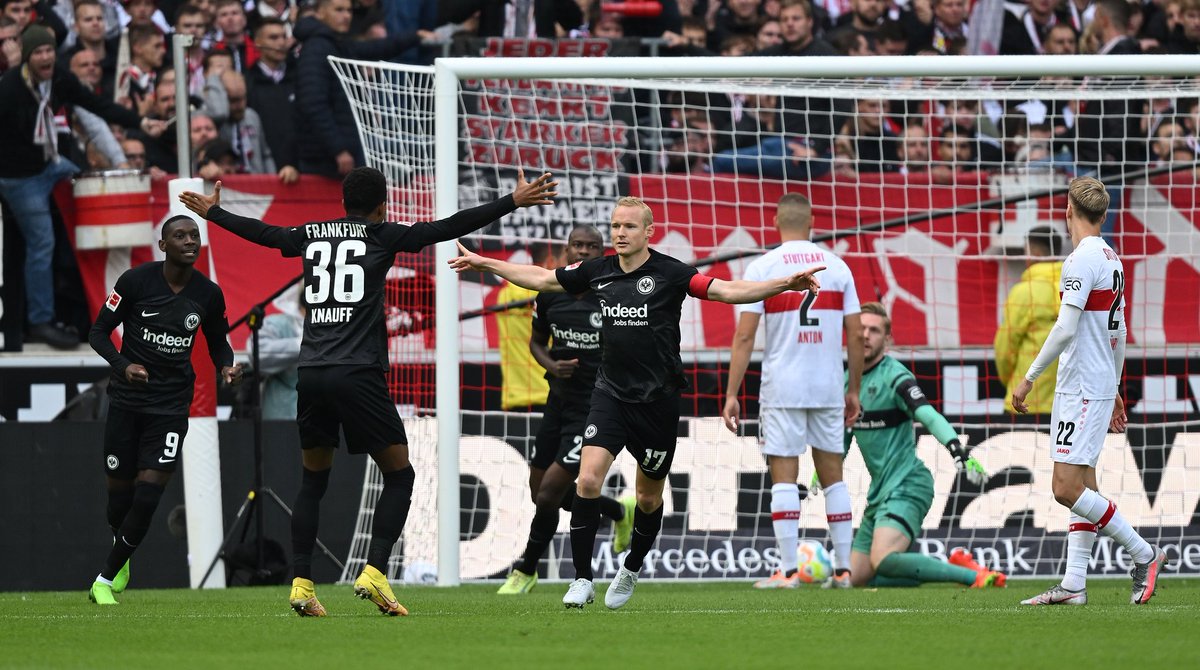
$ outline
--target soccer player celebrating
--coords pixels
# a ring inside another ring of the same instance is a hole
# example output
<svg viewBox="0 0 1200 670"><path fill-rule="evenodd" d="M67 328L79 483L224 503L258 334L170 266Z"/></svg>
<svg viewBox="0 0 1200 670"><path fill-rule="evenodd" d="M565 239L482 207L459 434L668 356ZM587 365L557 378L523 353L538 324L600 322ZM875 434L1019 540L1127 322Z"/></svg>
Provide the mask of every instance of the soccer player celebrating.
<svg viewBox="0 0 1200 670"><path fill-rule="evenodd" d="M794 588L799 584L797 554L800 499L797 483L799 457L811 443L815 468L826 495L826 514L835 550L835 572L825 586L850 588L850 558L853 533L850 494L842 479L843 435L859 414L859 388L863 364L862 335L855 284L848 266L831 252L809 241L812 221L811 204L803 195L788 193L780 199L775 220L783 244L750 263L743 278L755 280L786 276L802 265L817 263L829 266L823 275L820 297L791 293L741 307L730 359L730 371L722 417L729 430L736 432L741 409L738 397L760 320L766 313L766 343L762 368L760 435L772 482L771 509L774 529L780 552L780 571L755 583L756 588ZM841 356L843 325L847 335L848 382L843 389ZM804 371L805 383L795 383L796 371Z"/></svg>
<svg viewBox="0 0 1200 670"><path fill-rule="evenodd" d="M119 278L89 333L90 344L112 367L109 389L110 402L104 437L108 488L107 517L115 539L103 568L90 589L89 599L100 605L117 605L114 595L124 591L129 582L129 559L146 534L165 488L175 470L187 431L195 378L190 356L198 328L203 332L212 359L226 383L238 383L242 377L241 365L234 365L233 352L226 339L228 329L225 301L221 288L193 268L201 243L199 227L189 216L174 216L164 222L158 247L165 253L165 261L147 263L126 271ZM114 346L110 335L119 324L124 325L121 351Z"/></svg>
<svg viewBox="0 0 1200 670"><path fill-rule="evenodd" d="M539 482L535 495L536 510L526 548L520 562L510 573L499 594L528 593L537 583L536 567L554 536L558 523L560 506L570 512L575 494L572 485L579 472L584 430L601 357L601 308L598 296L591 291L578 295L550 292L537 295L529 345L531 354L545 369L550 388L542 423L536 438L530 468L536 474L529 479ZM635 499L629 496L619 501L602 495L599 500L600 514L614 521L613 552L619 554L628 547L632 529ZM591 225L574 226L568 237L566 253L568 266L603 254L603 238Z"/></svg>
<svg viewBox="0 0 1200 670"><path fill-rule="evenodd" d="M686 384L680 352L681 305L686 295L728 303L754 303L790 290L817 290L820 285L814 275L825 267L818 265L786 277L764 281L727 281L704 276L691 266L648 248L654 229L651 209L637 197L619 198L612 213L610 231L616 253L554 270L484 258L459 245L462 255L450 262L455 271L476 270L491 272L517 284L539 292L597 293L601 312L602 356L583 437L580 469L571 520L571 543L576 577L562 600L567 607L581 608L595 599L591 562L599 520L599 494L606 475L617 454L627 448L638 464L633 532L629 552L606 594L605 605L613 610L622 607L632 595L641 567L661 528L663 491L676 448L680 393Z"/></svg>
<svg viewBox="0 0 1200 670"><path fill-rule="evenodd" d="M294 577L289 604L301 616L324 616L327 612L316 597L311 577L312 553L317 533L320 501L326 491L340 427L351 453L368 453L380 469L384 485L376 506L366 565L354 585L355 594L374 603L384 615L407 615L407 611L396 599L385 575L391 550L403 530L409 510L415 474L409 460L406 432L386 386L385 374L388 364L384 303L385 278L398 252L417 252L428 245L455 238L478 229L518 208L552 203L556 184L547 173L528 183L519 169L515 192L493 202L460 212L446 219L409 225L385 223L387 190L386 177L375 168L353 168L343 181L344 218L286 228L235 215L220 207L220 181L210 196L185 191L179 199L191 210L250 242L280 250L285 257L303 257L306 315L298 369L298 420L302 450L302 479L292 518Z"/></svg>
<svg viewBox="0 0 1200 670"><path fill-rule="evenodd" d="M982 486L988 479L982 467L961 444L957 434L943 416L930 405L910 370L886 353L891 340L891 321L881 303L874 302L861 305L864 364L860 395L862 413L844 439L847 451L852 435L856 440L871 478L866 508L854 539L851 557L853 585L866 586L875 578L875 585L916 585L926 582L955 582L974 587L1004 586L1007 578L1001 573L982 568L962 549L952 552L949 563L918 553L907 552L920 530L934 498L933 475L917 456L912 419L919 421L948 451L973 485Z"/></svg>
<svg viewBox="0 0 1200 670"><path fill-rule="evenodd" d="M1038 355L1013 393L1013 408L1022 414L1028 411L1027 400L1035 380L1055 359L1060 360L1051 414L1053 474L1052 489L1056 500L1071 511L1065 574L1061 583L1021 603L1029 605L1086 604L1086 573L1096 534L1101 531L1123 547L1133 560L1131 603L1146 604L1154 594L1157 580L1166 563L1165 553L1142 538L1110 501L1099 495L1095 468L1108 431L1124 432L1127 419L1118 389L1124 364L1127 329L1124 320L1124 278L1122 262L1100 235L1110 201L1102 183L1093 177L1078 177L1069 184L1066 219L1074 250L1064 263L1060 283L1062 294L1059 315Z"/></svg>

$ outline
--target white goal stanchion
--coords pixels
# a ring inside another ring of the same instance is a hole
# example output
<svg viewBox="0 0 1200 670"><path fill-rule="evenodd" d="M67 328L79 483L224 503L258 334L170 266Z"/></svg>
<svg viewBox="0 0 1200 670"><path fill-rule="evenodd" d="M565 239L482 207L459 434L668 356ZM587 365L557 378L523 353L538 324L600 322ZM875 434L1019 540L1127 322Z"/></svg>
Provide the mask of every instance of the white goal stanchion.
<svg viewBox="0 0 1200 670"><path fill-rule="evenodd" d="M1129 434L1109 438L1099 469L1100 487L1152 541L1166 545L1177 570L1200 574L1200 371L1194 363L1200 339L1200 195L1195 169L1200 102L1194 57L1078 57L814 58L452 58L423 69L331 59L352 102L369 162L384 171L393 187L392 218L409 221L447 215L511 191L517 168L552 171L561 184L555 205L519 210L467 240L484 253L528 263L539 241L562 241L573 224L595 224L607 238L608 217L617 195L639 195L655 210L655 247L718 277L737 278L752 257L779 240L771 219L781 194L801 192L814 203L814 236L848 260L862 300L882 301L895 319L895 356L912 368L927 395L970 442L993 477L985 490L971 489L933 438L919 430L918 452L935 476L936 497L915 548L935 555L966 546L983 562L1016 576L1049 576L1060 571L1067 517L1050 496L1050 417L1015 418L1004 410L1004 382L1016 355L1003 346L1005 299L1032 260L1025 246L1029 232L1049 227L1063 256L1071 250L1064 227L1065 185L1075 175L1098 174L1109 188L1115 214L1104 230L1125 263L1130 341L1125 387L1131 401ZM392 339L395 399L422 417L410 434L420 485L391 576L447 584L502 576L522 551L532 511L524 463L541 415L502 409L498 319L529 309L522 301L507 303L493 277L454 277L444 264L456 251L448 242L424 266L409 260L397 273L427 272L436 285L437 334L400 329ZM653 578L752 578L769 574L776 559L769 509L769 482L757 441L757 353L744 390L745 432L733 436L717 420L735 316L732 307L687 300L682 325L685 368L692 386L685 396L678 451L668 484L663 534L642 575ZM846 464L856 521L861 516L868 479L855 449ZM1095 575L1125 574L1128 558L1101 539L1093 561ZM565 513L544 574L571 575ZM802 537L825 539L824 501L803 503ZM598 580L615 573L617 561L603 528L593 558ZM631 490L635 465L622 455L605 490L618 495ZM399 288L393 307L399 320L414 309ZM365 490L360 525L368 529L374 494ZM426 388L436 374L436 413ZM804 458L800 483L808 483L812 461ZM357 542L350 562L366 555Z"/></svg>

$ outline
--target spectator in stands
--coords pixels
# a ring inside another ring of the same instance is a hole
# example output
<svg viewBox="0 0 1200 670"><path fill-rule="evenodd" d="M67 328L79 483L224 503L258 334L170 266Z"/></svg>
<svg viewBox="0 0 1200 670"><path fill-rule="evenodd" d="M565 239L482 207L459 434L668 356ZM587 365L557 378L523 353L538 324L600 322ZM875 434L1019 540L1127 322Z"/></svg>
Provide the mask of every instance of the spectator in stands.
<svg viewBox="0 0 1200 670"><path fill-rule="evenodd" d="M1180 162L1191 162L1196 160L1196 154L1188 145L1186 139L1186 129L1182 123L1172 118L1169 118L1160 123L1153 136L1152 149L1157 166Z"/></svg>
<svg viewBox="0 0 1200 670"><path fill-rule="evenodd" d="M1021 13L1006 12L1000 46L1000 53L1006 55L1039 55L1043 53L1043 42L1050 28L1060 20L1067 19L1056 14L1055 8L1059 0L1027 0L1027 8Z"/></svg>
<svg viewBox="0 0 1200 670"><path fill-rule="evenodd" d="M104 157L107 167L124 167L126 159L110 127L101 117L83 108L74 108L72 115L72 125L77 142L83 148L94 147L95 151ZM103 75L99 59L95 53L85 48L78 48L69 60L69 69L90 92L102 97L99 87ZM96 165L91 166L96 170Z"/></svg>
<svg viewBox="0 0 1200 670"><path fill-rule="evenodd" d="M994 129L989 117L980 113L980 104L978 100L960 100L948 102L944 110L946 122L958 129L957 137L971 144L970 153L981 166L987 168L998 168L1003 162L1003 146L997 138L999 132ZM987 129L982 128L987 124Z"/></svg>
<svg viewBox="0 0 1200 670"><path fill-rule="evenodd" d="M847 30L838 32L831 38L831 44L838 54L846 56L865 56L874 55L871 46L866 37L862 34L854 31Z"/></svg>
<svg viewBox="0 0 1200 670"><path fill-rule="evenodd" d="M696 115L688 118L684 127L664 130L664 142L660 165L664 172L673 173L700 174L710 171L710 162L713 157L713 149L715 141L715 134L713 125L705 115Z"/></svg>
<svg viewBox="0 0 1200 670"><path fill-rule="evenodd" d="M709 0L709 2L721 4L713 18L713 26L708 44L715 48L726 39L732 35L741 34L756 36L767 17L763 12L760 0ZM760 50L767 47L760 46Z"/></svg>
<svg viewBox="0 0 1200 670"><path fill-rule="evenodd" d="M116 74L118 48L120 37L107 38L103 5L97 0L79 0L74 8L74 22L76 34L76 48L85 48L95 53L99 59L102 75L97 93L111 98Z"/></svg>
<svg viewBox="0 0 1200 670"><path fill-rule="evenodd" d="M215 26L220 32L220 40L213 45L213 49L228 49L233 57L233 69L241 74L255 63L258 57L257 50L247 34L247 18L241 0L216 0Z"/></svg>
<svg viewBox="0 0 1200 670"><path fill-rule="evenodd" d="M900 166L897 137L890 127L885 115L887 104L885 100L868 98L857 100L855 114L844 122L835 141L834 158L834 169L840 176L853 179L861 173L896 172Z"/></svg>
<svg viewBox="0 0 1200 670"><path fill-rule="evenodd" d="M761 51L755 55L772 56L798 56L837 55L836 51L825 40L814 37L812 7L808 0L783 0L780 12L779 22L781 27L782 43Z"/></svg>
<svg viewBox="0 0 1200 670"><path fill-rule="evenodd" d="M756 46L755 51L762 52L779 45L783 43L782 29L778 20L772 19L766 19L761 22L755 34Z"/></svg>
<svg viewBox="0 0 1200 670"><path fill-rule="evenodd" d="M194 4L189 3L180 6L176 13L174 28L176 34L190 34L193 38L193 44L185 50L189 95L196 96L202 95L205 86L204 65L205 50L203 45L207 29L207 20L204 11Z"/></svg>
<svg viewBox="0 0 1200 670"><path fill-rule="evenodd" d="M1057 23L1050 28L1043 42L1043 53L1047 55L1075 55L1078 51L1078 31L1069 23Z"/></svg>
<svg viewBox="0 0 1200 670"><path fill-rule="evenodd" d="M239 160L240 172L252 174L276 174L275 163L266 140L262 119L255 110L247 106L247 90L244 76L230 69L220 76L227 97L228 109L228 116L219 129L222 138L230 143Z"/></svg>
<svg viewBox="0 0 1200 670"><path fill-rule="evenodd" d="M296 419L297 399L298 364L306 309L301 298L300 284L295 284L279 296L272 304L281 311L265 316L259 334L259 343L262 419L267 420Z"/></svg>
<svg viewBox="0 0 1200 670"><path fill-rule="evenodd" d="M947 125L942 131L938 145L938 158L942 166L947 167L954 172L976 170L978 159L976 151L976 143L972 141L970 132L953 125Z"/></svg>
<svg viewBox="0 0 1200 670"><path fill-rule="evenodd" d="M1039 226L1030 230L1026 239L1026 268L1019 281L1009 292L1005 303L1003 316L994 338L995 357L998 377L1006 387L1005 410L1013 413L1012 393L1039 352L1056 321L1059 308L1059 288L1062 265L1063 240L1051 226ZM1037 380L1026 401L1032 414L1048 414L1052 408L1058 363L1056 359Z"/></svg>
<svg viewBox="0 0 1200 670"><path fill-rule="evenodd" d="M267 144L278 168L278 175L284 183L293 183L299 176L295 134L294 110L295 88L295 65L287 50L288 38L285 24L277 18L267 18L262 21L254 36L260 59L246 74L247 98L248 105L258 113L259 117L271 120L265 126Z"/></svg>
<svg viewBox="0 0 1200 670"><path fill-rule="evenodd" d="M932 20L922 31L913 35L910 47L913 52L929 46L941 54L960 53L966 44L968 27L967 21L970 3L966 0L931 0Z"/></svg>
<svg viewBox="0 0 1200 670"><path fill-rule="evenodd" d="M582 28L585 21L583 13L578 4L570 0L464 0L456 4L458 13L446 17L450 22L459 23L478 13L478 33L480 37L556 38L560 28L565 34Z"/></svg>
<svg viewBox="0 0 1200 670"><path fill-rule="evenodd" d="M949 165L932 162L929 133L925 127L918 123L913 123L906 126L901 133L900 141L897 146L901 163L899 172L906 175L923 174L927 173L931 183L938 184L951 184L954 180L954 170Z"/></svg>
<svg viewBox="0 0 1200 670"><path fill-rule="evenodd" d="M839 36L847 33L861 35L867 41L869 49L873 50L876 32L884 19L887 6L887 0L851 0L852 12L839 18L837 26L826 34L826 39L832 43L838 40Z"/></svg>
<svg viewBox="0 0 1200 670"><path fill-rule="evenodd" d="M219 131L217 125L209 115L202 111L192 113L190 117L189 134L190 143L194 153L209 142L219 137Z"/></svg>
<svg viewBox="0 0 1200 670"><path fill-rule="evenodd" d="M707 48L707 34L703 20L695 17L688 17L683 20L681 34L670 31L662 33L661 38L667 45L666 55L672 55L698 57L707 57L717 55Z"/></svg>
<svg viewBox="0 0 1200 670"><path fill-rule="evenodd" d="M887 19L881 23L876 33L875 54L885 56L901 56L908 54L909 44L909 38L904 25L897 21Z"/></svg>
<svg viewBox="0 0 1200 670"><path fill-rule="evenodd" d="M1192 54L1200 53L1200 0L1180 0L1179 26L1172 34L1172 38L1168 45L1169 53Z"/></svg>
<svg viewBox="0 0 1200 670"><path fill-rule="evenodd" d="M257 25L261 26L265 19L277 19L290 29L299 17L300 11L296 0L258 0L256 4L258 19ZM255 28L255 36L258 35Z"/></svg>
<svg viewBox="0 0 1200 670"><path fill-rule="evenodd" d="M33 3L29 0L0 0L0 13L15 22L18 28L18 32L22 32L30 23L33 19Z"/></svg>
<svg viewBox="0 0 1200 670"><path fill-rule="evenodd" d="M0 75L9 69L18 67L21 63L21 33L17 23L8 16L0 15Z"/></svg>
<svg viewBox="0 0 1200 670"><path fill-rule="evenodd" d="M54 247L54 236L49 204L50 193L57 182L77 172L79 168L59 156L59 139L55 124L55 112L61 108L79 106L98 114L107 121L129 127L141 127L148 133L161 135L166 125L142 117L94 95L64 68L56 68L55 39L48 28L32 24L22 35L22 67L9 69L0 79L0 146L4 146L4 160L0 161L0 194L8 203L25 240L25 287L29 340L44 342L58 348L71 348L79 344L79 338L55 324L55 298L51 259Z"/></svg>
<svg viewBox="0 0 1200 670"><path fill-rule="evenodd" d="M128 33L130 48L130 63L128 68L118 75L117 91L128 91L130 105L140 114L145 115L150 112L159 70L163 64L165 52L164 36L153 24L131 24Z"/></svg>
<svg viewBox="0 0 1200 670"><path fill-rule="evenodd" d="M120 142L121 149L126 159L126 164L129 169L140 170L147 170L145 145L139 139L131 138L126 138Z"/></svg>
<svg viewBox="0 0 1200 670"><path fill-rule="evenodd" d="M303 46L297 66L296 106L299 114L297 132L300 172L331 176L346 175L351 169L366 163L348 100L327 61L329 55L370 60L385 59L396 55L415 45L423 38L432 38L432 34L426 31L365 42L351 42L345 38L351 19L350 0L318 0L316 16L302 18L296 25L295 36Z"/></svg>
<svg viewBox="0 0 1200 670"><path fill-rule="evenodd" d="M198 176L210 181L214 181L226 176L242 173L240 159L237 153L229 143L221 138L217 138L200 147L197 153Z"/></svg>
<svg viewBox="0 0 1200 670"><path fill-rule="evenodd" d="M165 21L158 9L155 0L123 0L125 11L129 18L129 26L157 26L161 28L165 27Z"/></svg>
<svg viewBox="0 0 1200 670"><path fill-rule="evenodd" d="M747 35L735 35L726 39L720 46L719 55L727 57L739 57L748 55L757 50L757 42L755 38Z"/></svg>
<svg viewBox="0 0 1200 670"><path fill-rule="evenodd" d="M56 46L61 46L67 37L69 30L57 13L50 9L50 5L36 3L31 0L0 0L0 14L7 16L16 22L21 33L31 24L41 25L50 29L55 37Z"/></svg>
<svg viewBox="0 0 1200 670"><path fill-rule="evenodd" d="M353 4L351 26L349 32L351 36L372 39L386 37L386 32L384 11L380 4L379 0L354 0ZM379 30L381 34L374 32Z"/></svg>
<svg viewBox="0 0 1200 670"><path fill-rule="evenodd" d="M141 140L145 146L148 165L170 175L178 172L178 163L176 153L176 141L174 132L169 132L154 136L137 131L131 131L130 136ZM149 117L167 124L175 118L175 96L176 86L173 80L164 79L158 83L150 100L152 104L149 111Z"/></svg>
<svg viewBox="0 0 1200 670"><path fill-rule="evenodd" d="M608 39L612 40L623 39L625 35L622 20L622 15L610 12L606 12L600 14L592 27L591 34L592 37Z"/></svg>

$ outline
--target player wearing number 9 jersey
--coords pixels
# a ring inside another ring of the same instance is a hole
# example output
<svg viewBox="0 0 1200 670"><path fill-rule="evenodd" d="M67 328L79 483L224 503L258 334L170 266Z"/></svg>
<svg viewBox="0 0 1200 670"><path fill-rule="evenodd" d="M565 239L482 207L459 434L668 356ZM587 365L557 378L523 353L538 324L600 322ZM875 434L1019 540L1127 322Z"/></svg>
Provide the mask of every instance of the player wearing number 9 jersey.
<svg viewBox="0 0 1200 670"><path fill-rule="evenodd" d="M1124 271L1118 256L1099 235L1110 201L1102 183L1091 177L1074 178L1069 187L1066 219L1075 250L1064 263L1061 279L1062 300L1058 318L1040 352L1013 394L1013 408L1024 414L1031 385L1053 360L1060 358L1051 421L1051 455L1054 462L1052 489L1056 500L1071 511L1064 581L1043 593L1021 602L1031 605L1086 604L1086 572L1097 530L1126 549L1134 562L1131 603L1144 605L1154 594L1157 579L1166 562L1165 553L1142 538L1110 501L1099 495L1095 469L1107 431L1124 432L1126 417L1118 389L1125 356Z"/></svg>
<svg viewBox="0 0 1200 670"><path fill-rule="evenodd" d="M384 282L398 252L417 252L427 246L472 232L521 207L552 203L556 184L547 173L528 183L520 170L515 191L510 195L437 221L408 224L385 223L387 186L384 174L372 168L355 168L343 179L344 218L282 228L230 213L220 207L220 181L210 197L186 191L179 198L189 209L248 241L279 250L285 256L303 258L307 312L299 362L297 421L301 436L303 472L292 520L294 578L289 604L300 616L323 616L326 611L316 598L311 579L312 550L315 544L320 500L325 493L341 428L350 453L368 453L381 470L384 486L377 503L366 565L354 585L355 594L374 603L384 615L405 615L408 611L396 601L386 577L391 550L403 530L408 513L415 474L409 462L407 438L384 379L388 364L384 310Z"/></svg>

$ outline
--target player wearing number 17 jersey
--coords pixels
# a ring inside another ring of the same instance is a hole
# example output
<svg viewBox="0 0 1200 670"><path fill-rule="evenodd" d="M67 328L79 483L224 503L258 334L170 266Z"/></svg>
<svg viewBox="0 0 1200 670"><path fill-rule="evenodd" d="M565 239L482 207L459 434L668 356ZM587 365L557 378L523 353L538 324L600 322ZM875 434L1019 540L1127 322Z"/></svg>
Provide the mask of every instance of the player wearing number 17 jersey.
<svg viewBox="0 0 1200 670"><path fill-rule="evenodd" d="M354 585L355 594L374 603L384 615L405 615L408 611L397 602L386 577L391 550L403 530L409 508L415 474L409 462L407 438L384 379L388 363L384 309L385 278L398 252L417 252L427 246L472 232L520 207L552 203L554 183L548 172L530 183L520 171L513 194L438 221L403 224L384 223L388 187L382 173L372 168L355 168L343 180L343 219L282 228L230 213L220 207L220 181L210 197L186 191L179 198L189 209L251 242L278 250L286 257L302 257L305 282L304 301L307 308L299 365L297 421L301 436L303 472L292 519L294 578L289 604L300 616L324 616L325 608L317 601L311 578L311 559L316 537L320 501L326 490L341 428L351 453L368 453L381 470L384 486L377 503L366 565Z"/></svg>
<svg viewBox="0 0 1200 670"><path fill-rule="evenodd" d="M779 200L775 221L783 244L750 263L743 278L751 281L786 276L797 268L812 264L824 264L821 293L789 293L741 307L732 349L725 405L722 414L726 426L735 433L740 412L739 394L760 319L767 324L762 367L760 440L772 480L771 503L773 525L780 552L780 571L754 584L756 588L793 588L798 585L797 552L800 500L797 482L799 457L812 444L814 465L826 495L826 514L835 551L835 574L826 582L829 587L850 588L850 554L853 533L850 494L842 478L843 434L859 413L859 385L863 368L862 331L855 283L848 265L830 251L811 242L812 207L803 195L788 193ZM842 358L843 327L846 332L848 384L844 389Z"/></svg>
<svg viewBox="0 0 1200 670"><path fill-rule="evenodd" d="M1162 548L1152 546L1136 532L1112 502L1099 495L1095 468L1108 431L1124 432L1126 421L1124 405L1118 391L1125 357L1124 278L1122 262L1099 234L1110 201L1102 183L1094 178L1082 176L1070 182L1066 215L1068 228L1075 250L1063 264L1061 279L1062 300L1058 318L1035 360L1013 394L1013 406L1019 413L1027 412L1026 400L1033 383L1053 360L1060 359L1050 425L1053 468L1052 488L1056 500L1071 512L1067 549L1066 573L1061 583L1021 603L1031 605L1086 604L1086 569L1097 531L1107 535L1126 550L1134 561L1131 603L1146 604L1154 594L1157 580L1167 561Z"/></svg>
<svg viewBox="0 0 1200 670"><path fill-rule="evenodd" d="M648 247L655 228L651 210L641 199L626 196L617 201L609 226L616 254L592 259L553 271L536 266L512 264L475 255L460 245L462 256L451 261L454 270L486 270L527 288L543 292L594 293L599 297L602 353L582 443L581 462L571 520L571 545L576 576L562 602L568 607L583 607L594 600L592 559L599 518L601 485L617 455L625 448L640 466L636 478L636 501L630 550L605 596L606 607L620 609L632 595L642 563L661 529L663 492L676 447L680 393L686 385L680 353L680 322L682 302L688 296L735 304L761 301L789 290L816 290L821 286L813 275L825 267L817 265L781 278L764 281L727 281L703 276L694 268Z"/></svg>

